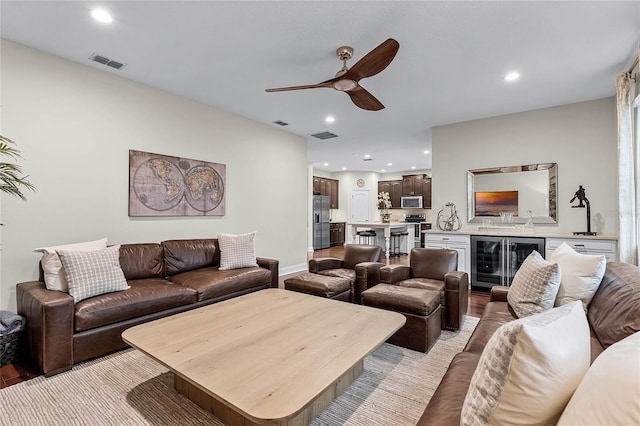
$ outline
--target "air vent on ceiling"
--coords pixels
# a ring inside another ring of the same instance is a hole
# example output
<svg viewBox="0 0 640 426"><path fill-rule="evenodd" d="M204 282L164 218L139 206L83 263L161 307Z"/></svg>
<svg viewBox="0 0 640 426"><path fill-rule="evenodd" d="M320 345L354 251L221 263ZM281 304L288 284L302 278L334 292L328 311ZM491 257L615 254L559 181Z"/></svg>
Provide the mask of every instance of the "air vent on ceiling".
<svg viewBox="0 0 640 426"><path fill-rule="evenodd" d="M324 140L337 137L339 136L337 135L327 131L323 132L314 134L311 134L311 136L319 139Z"/></svg>
<svg viewBox="0 0 640 426"><path fill-rule="evenodd" d="M276 120L278 121L273 121L273 123L278 125L281 126L286 126L290 124L285 122L284 122L280 120Z"/></svg>
<svg viewBox="0 0 640 426"><path fill-rule="evenodd" d="M363 161L373 161L373 159L371 158L364 158Z"/></svg>
<svg viewBox="0 0 640 426"><path fill-rule="evenodd" d="M103 56L96 53L93 53L90 57L89 59L102 64L113 68L118 70L122 69L125 65L125 64L108 58Z"/></svg>

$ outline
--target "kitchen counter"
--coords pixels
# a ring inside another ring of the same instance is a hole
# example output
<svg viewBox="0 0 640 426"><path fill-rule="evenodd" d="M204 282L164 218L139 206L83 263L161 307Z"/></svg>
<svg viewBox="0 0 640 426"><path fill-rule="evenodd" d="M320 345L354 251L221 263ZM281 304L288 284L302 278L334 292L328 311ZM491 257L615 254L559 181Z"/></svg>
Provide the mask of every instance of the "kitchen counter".
<svg viewBox="0 0 640 426"><path fill-rule="evenodd" d="M352 242L355 242L358 228L377 229L382 229L384 233L385 245L385 257L388 259L390 255L390 236L392 228L397 228L405 230L409 233L405 249L407 254L413 246L414 238L414 233L415 223L394 221L386 223L380 222L347 222L347 226L351 226Z"/></svg>
<svg viewBox="0 0 640 426"><path fill-rule="evenodd" d="M527 236L547 238L570 239L591 239L614 240L616 241L620 238L616 235L609 234L587 235L573 235L573 233L562 233L544 232L544 230L540 228L536 228L534 233L523 232L521 229L513 229L510 227L498 227L492 226L497 230L467 229L462 229L458 231L445 231L437 229L426 230L421 232L429 234L448 234L471 235L496 236L506 236L510 235L515 236Z"/></svg>

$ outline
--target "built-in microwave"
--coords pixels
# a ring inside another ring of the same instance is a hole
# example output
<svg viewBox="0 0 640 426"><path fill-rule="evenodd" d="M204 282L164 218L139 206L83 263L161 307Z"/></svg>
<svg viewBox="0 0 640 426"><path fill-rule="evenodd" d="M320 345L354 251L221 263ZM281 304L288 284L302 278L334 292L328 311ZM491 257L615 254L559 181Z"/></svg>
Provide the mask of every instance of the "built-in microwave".
<svg viewBox="0 0 640 426"><path fill-rule="evenodd" d="M403 196L405 197L401 197L401 208L405 209L416 208L422 208L423 206L422 202L424 197L420 196Z"/></svg>

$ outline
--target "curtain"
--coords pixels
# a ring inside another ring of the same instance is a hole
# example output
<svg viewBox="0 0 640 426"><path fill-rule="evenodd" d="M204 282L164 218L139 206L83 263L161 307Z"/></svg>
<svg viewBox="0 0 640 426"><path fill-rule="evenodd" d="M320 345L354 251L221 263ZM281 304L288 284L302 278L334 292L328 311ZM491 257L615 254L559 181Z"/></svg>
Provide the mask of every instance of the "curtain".
<svg viewBox="0 0 640 426"><path fill-rule="evenodd" d="M625 72L618 75L616 81L618 129L618 164L619 218L618 224L619 238L619 255L620 261L637 265L640 257L640 177L639 122L640 108L634 106L634 99L638 90L640 77L637 66L630 72Z"/></svg>

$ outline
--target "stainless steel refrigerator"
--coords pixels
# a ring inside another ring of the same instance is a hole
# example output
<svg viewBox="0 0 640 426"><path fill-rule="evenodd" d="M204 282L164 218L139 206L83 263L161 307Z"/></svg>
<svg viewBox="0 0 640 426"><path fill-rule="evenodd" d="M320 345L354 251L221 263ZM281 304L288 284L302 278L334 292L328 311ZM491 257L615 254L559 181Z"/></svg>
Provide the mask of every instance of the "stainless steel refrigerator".
<svg viewBox="0 0 640 426"><path fill-rule="evenodd" d="M312 218L313 224L313 250L328 248L330 247L330 235L329 212L329 196L313 196L313 214Z"/></svg>

